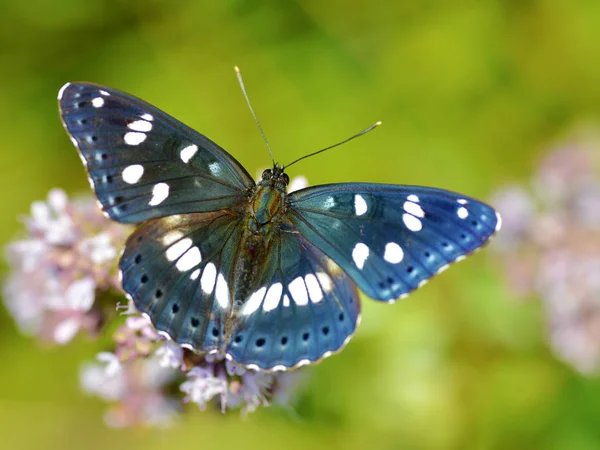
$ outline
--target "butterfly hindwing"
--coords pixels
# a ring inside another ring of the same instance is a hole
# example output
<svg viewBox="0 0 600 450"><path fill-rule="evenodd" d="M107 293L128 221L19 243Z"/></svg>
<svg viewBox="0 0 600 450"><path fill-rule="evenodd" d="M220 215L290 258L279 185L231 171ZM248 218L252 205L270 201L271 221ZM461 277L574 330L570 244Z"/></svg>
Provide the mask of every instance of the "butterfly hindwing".
<svg viewBox="0 0 600 450"><path fill-rule="evenodd" d="M226 355L241 364L258 369L284 369L316 361L340 349L355 331L360 311L358 295L354 283L336 264L298 234L284 231L277 232L267 258L252 269L257 278L251 282L252 290L235 290L235 280L239 275L240 242L244 240L241 220L224 212L190 214L154 219L141 226L128 240L120 264L124 289L132 298L138 310L148 315L156 328L177 342L201 352Z"/></svg>
<svg viewBox="0 0 600 450"><path fill-rule="evenodd" d="M281 370L314 362L341 349L354 332L358 323L360 311L358 293L353 282L335 263L297 233L281 232L271 250L271 255L256 283L255 287L236 314L236 330L227 346L227 353L235 360L253 368Z"/></svg>
<svg viewBox="0 0 600 450"><path fill-rule="evenodd" d="M234 269L234 253L241 235L241 222L236 218L224 212L187 214L151 220L137 229L128 240L120 264L124 289L132 298L138 311L148 315L156 328L167 334L178 343L187 345L201 352L213 352L224 346L224 329L232 307L229 282Z"/></svg>
<svg viewBox="0 0 600 450"><path fill-rule="evenodd" d="M290 220L301 234L340 265L368 296L378 300L389 301L400 298L418 287L452 263L461 259L484 245L500 227L499 216L491 207L479 201L453 192L427 187L384 185L360 183L346 183L311 187L290 194Z"/></svg>
<svg viewBox="0 0 600 450"><path fill-rule="evenodd" d="M243 201L248 189L255 185L252 178L235 159L209 139L142 100L120 91L88 83L68 83L59 92L59 108L64 125L87 168L90 181L105 212L112 218L120 222L137 223L153 218L175 214L221 210Z"/></svg>

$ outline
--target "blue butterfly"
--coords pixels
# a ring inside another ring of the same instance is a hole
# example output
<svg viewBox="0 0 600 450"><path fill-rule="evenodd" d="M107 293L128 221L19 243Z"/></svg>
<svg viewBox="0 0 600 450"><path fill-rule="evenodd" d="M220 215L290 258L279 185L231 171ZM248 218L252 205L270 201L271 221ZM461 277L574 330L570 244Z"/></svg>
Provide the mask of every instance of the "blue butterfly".
<svg viewBox="0 0 600 450"><path fill-rule="evenodd" d="M287 194L288 176L280 164L264 171L258 183L228 152L201 134L140 99L114 89L88 83L68 83L58 94L61 118L86 167L90 182L105 213L117 222L141 224L127 241L119 264L123 287L139 311L148 316L157 330L183 346L203 354L219 354L255 370L284 370L315 362L340 350L354 333L361 315L357 287L373 299L390 303L403 298L452 264L483 246L500 227L500 216L488 205L463 195L430 187L360 183L323 184Z"/></svg>

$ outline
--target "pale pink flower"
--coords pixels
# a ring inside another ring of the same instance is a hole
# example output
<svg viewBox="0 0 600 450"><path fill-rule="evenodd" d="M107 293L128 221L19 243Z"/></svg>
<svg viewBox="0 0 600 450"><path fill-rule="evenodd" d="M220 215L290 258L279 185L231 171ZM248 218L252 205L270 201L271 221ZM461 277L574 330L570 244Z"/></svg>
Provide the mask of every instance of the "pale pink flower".
<svg viewBox="0 0 600 450"><path fill-rule="evenodd" d="M570 145L551 151L542 161L531 183L532 188L512 186L499 191L492 202L503 216L503 231L491 246L501 254L510 286L520 298L536 296L542 300L546 314L550 344L558 356L583 373L600 371L600 178L597 165L600 146L589 142L585 145Z"/></svg>

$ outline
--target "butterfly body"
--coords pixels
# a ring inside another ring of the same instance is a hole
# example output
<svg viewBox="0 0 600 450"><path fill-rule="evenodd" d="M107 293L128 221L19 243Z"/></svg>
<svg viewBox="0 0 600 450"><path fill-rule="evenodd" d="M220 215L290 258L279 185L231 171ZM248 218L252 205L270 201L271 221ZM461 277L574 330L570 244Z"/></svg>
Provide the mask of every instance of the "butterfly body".
<svg viewBox="0 0 600 450"><path fill-rule="evenodd" d="M123 287L139 311L147 315L160 333L197 352L222 355L252 369L283 370L315 362L341 349L355 332L360 316L358 288L377 301L392 302L409 294L435 275L484 245L500 226L500 218L491 207L475 199L441 189L414 186L350 183L315 186L290 193L286 192L289 178L280 165L264 171L256 184L241 165L217 144L146 102L120 91L88 83L69 83L59 91L59 107L63 122L87 169L89 178L103 211L115 221L140 224L127 241L119 264Z"/></svg>
<svg viewBox="0 0 600 450"><path fill-rule="evenodd" d="M243 306L249 294L260 287L256 285L256 281L264 278L260 272L265 268L264 262L272 252L272 248L278 235L283 232L281 228L285 219L286 205L286 188L290 178L276 165L273 170L265 170L255 188L250 190L247 204L241 205L243 213L239 215L241 223L241 238L238 244L238 250L235 259L236 263L232 275L232 295L235 305ZM232 315L236 315L237 311L232 311Z"/></svg>

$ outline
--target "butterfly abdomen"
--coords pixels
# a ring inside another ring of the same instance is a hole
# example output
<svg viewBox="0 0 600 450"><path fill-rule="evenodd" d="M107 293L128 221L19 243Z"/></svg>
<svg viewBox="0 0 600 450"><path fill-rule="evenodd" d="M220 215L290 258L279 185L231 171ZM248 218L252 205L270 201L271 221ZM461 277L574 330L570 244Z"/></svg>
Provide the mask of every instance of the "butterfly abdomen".
<svg viewBox="0 0 600 450"><path fill-rule="evenodd" d="M237 254L236 262L233 273L233 295L235 299L235 304L241 307L247 300L251 293L255 292L260 286L256 282L263 279L261 272L265 270L264 262L268 258L272 251L275 230L279 226L275 223L269 223L260 227L254 218L249 217L242 238L239 243Z"/></svg>

